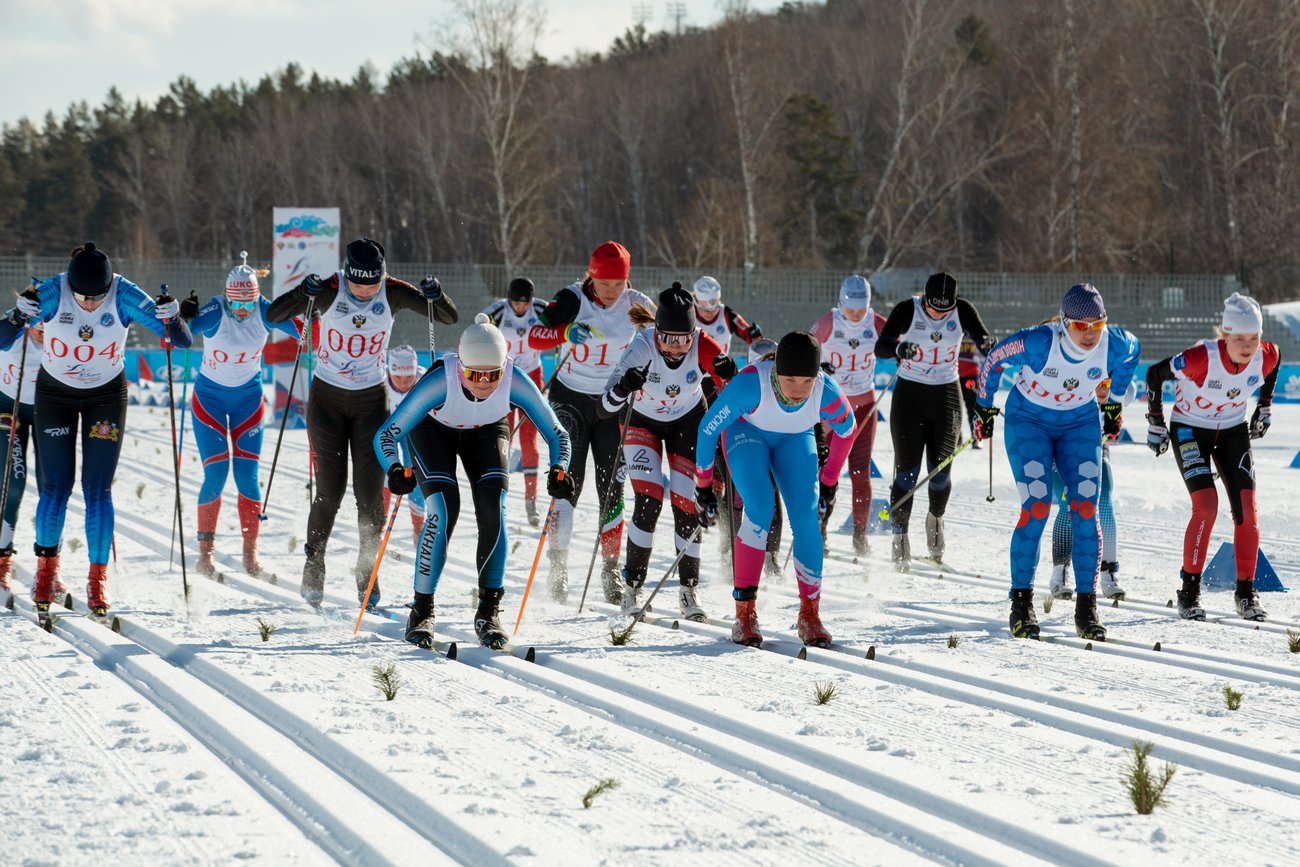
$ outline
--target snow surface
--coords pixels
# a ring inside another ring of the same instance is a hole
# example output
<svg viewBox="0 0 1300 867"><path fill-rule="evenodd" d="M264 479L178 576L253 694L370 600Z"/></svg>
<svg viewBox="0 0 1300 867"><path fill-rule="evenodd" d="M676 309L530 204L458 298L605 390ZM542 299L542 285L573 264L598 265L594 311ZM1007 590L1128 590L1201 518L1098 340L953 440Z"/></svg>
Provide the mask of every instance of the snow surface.
<svg viewBox="0 0 1300 867"><path fill-rule="evenodd" d="M552 603L539 573L518 640L537 648L536 663L472 647L473 510L462 515L438 597L438 635L461 642L457 662L404 644L399 622L370 616L354 637L355 511L346 500L334 532L325 615L313 613L296 596L307 510L305 435L288 433L262 539L262 561L280 577L277 587L238 574L239 534L231 484L217 542L225 584L195 577L187 617L177 569L167 569L172 488L166 410L134 407L116 487L118 556L110 588L126 625L121 636L67 611L49 636L30 622L30 604L0 614L0 652L9 664L0 686L0 861L18 864L383 863L662 864L1138 863L1297 863L1300 851L1300 654L1288 653L1285 632L1300 619L1297 594L1265 594L1270 623L1183 623L1163 605L1174 593L1188 500L1170 455L1157 459L1142 445L1114 446L1123 583L1137 602L1101 609L1114 641L1087 651L1069 628L1072 603L1060 602L1042 623L1060 641L1024 642L1008 637L1005 576L1009 535L1019 507L999 438L993 461L995 502L987 504L988 451L969 450L956 459L946 559L958 573L892 571L883 535L865 564L853 565L848 535L832 535L821 610L841 652L813 650L801 661L791 629L798 603L793 577L765 582L758 610L771 651L736 648L716 625L639 626L629 647L610 646L611 608L575 611L596 528L591 496L582 504L570 564L576 588L568 607ZM1300 406L1277 406L1270 436L1256 443L1264 548L1288 585L1300 584L1300 471L1287 468L1300 445ZM1179 764L1164 806L1148 817L1135 814L1120 780L1134 739L1155 743L1154 762ZM536 542L515 489L509 500L511 541L504 620L513 625ZM412 533L403 514L381 571L385 601L400 603L410 592ZM716 618L733 609L714 532L705 541L703 601ZM86 549L71 550L83 517L75 494L62 561L72 589L80 593ZM31 580L30 528L36 497L29 488L18 542L21 583ZM390 703L371 684L373 665L395 663L404 684ZM192 438L185 448L184 509L192 516L199 471ZM671 556L671 521L663 519L652 569L662 573ZM622 784L582 807L587 788L608 777ZM875 459L888 476L892 453L884 424ZM835 683L839 695L825 706L813 701L814 684ZM676 614L671 583L654 605L670 621ZM1211 612L1230 612L1231 593L1206 594ZM1224 708L1225 684L1246 693L1239 711ZM1214 546L1232 530L1224 504ZM1142 414L1130 412L1129 431L1143 440ZM264 644L258 617L280 627ZM1050 550L1045 541L1039 581L1045 586ZM845 483L835 523L848 507Z"/></svg>

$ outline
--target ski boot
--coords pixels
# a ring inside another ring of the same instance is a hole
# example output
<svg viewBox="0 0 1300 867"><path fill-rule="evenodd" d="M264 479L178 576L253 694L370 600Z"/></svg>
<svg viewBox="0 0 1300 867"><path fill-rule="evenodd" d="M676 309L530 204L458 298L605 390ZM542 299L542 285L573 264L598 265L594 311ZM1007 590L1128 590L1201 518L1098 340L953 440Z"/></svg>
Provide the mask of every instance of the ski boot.
<svg viewBox="0 0 1300 867"><path fill-rule="evenodd" d="M820 621L819 612L819 599L813 599L801 598L797 624L797 634L805 645L825 648L831 644L831 636Z"/></svg>
<svg viewBox="0 0 1300 867"><path fill-rule="evenodd" d="M1063 563L1061 564L1053 564L1049 585L1049 598L1055 599L1069 600L1073 598L1073 591L1068 587L1069 573L1069 564Z"/></svg>
<svg viewBox="0 0 1300 867"><path fill-rule="evenodd" d="M760 646L763 639L759 629L756 611L756 603L757 588L737 588L732 595L745 597L736 599L736 617L732 625L731 640L735 643L748 646L756 647Z"/></svg>
<svg viewBox="0 0 1300 867"><path fill-rule="evenodd" d="M1106 598L1119 601L1126 599L1126 593L1119 585L1116 576L1118 569L1118 562L1102 561L1098 578L1099 584L1097 591Z"/></svg>
<svg viewBox="0 0 1300 867"><path fill-rule="evenodd" d="M1179 616L1184 620L1206 621L1206 613L1200 604L1200 591L1201 573L1189 573L1184 570L1180 570L1182 585L1177 594Z"/></svg>
<svg viewBox="0 0 1300 867"><path fill-rule="evenodd" d="M214 557L215 541L215 533L198 533L198 556L195 567L198 572L206 577L214 577L216 570L216 565Z"/></svg>
<svg viewBox="0 0 1300 867"><path fill-rule="evenodd" d="M12 558L15 552L15 546L11 545L3 549L0 549L0 591L5 592L9 592L11 588L10 583L10 577L12 573Z"/></svg>
<svg viewBox="0 0 1300 867"><path fill-rule="evenodd" d="M478 606L474 618L474 630L481 644L493 650L502 650L508 645L508 638L499 620L500 602L504 594L503 588L491 588L480 586Z"/></svg>
<svg viewBox="0 0 1300 867"><path fill-rule="evenodd" d="M363 604L367 612L374 612L378 607L381 596L379 580L377 575L368 598L366 596L366 591L370 583L370 573L357 570L355 574L358 598L358 603Z"/></svg>
<svg viewBox="0 0 1300 867"><path fill-rule="evenodd" d="M895 569L900 572L909 572L911 555L909 538L905 529L896 527L892 540L891 560Z"/></svg>
<svg viewBox="0 0 1300 867"><path fill-rule="evenodd" d="M303 568L300 594L305 601L314 608L319 609L323 601L325 574L324 552L315 553L310 547L306 547L307 557Z"/></svg>
<svg viewBox="0 0 1300 867"><path fill-rule="evenodd" d="M409 642L425 649L433 648L435 623L434 600L433 595L416 592L412 605L404 638Z"/></svg>
<svg viewBox="0 0 1300 867"><path fill-rule="evenodd" d="M945 548L944 529L944 522L943 517L927 512L926 523L926 540L929 557L936 562L941 562Z"/></svg>
<svg viewBox="0 0 1300 867"><path fill-rule="evenodd" d="M1011 594L1010 631L1013 637L1020 638L1039 639L1040 629L1034 610L1032 589L1012 589Z"/></svg>
<svg viewBox="0 0 1300 867"><path fill-rule="evenodd" d="M261 578L266 574L258 556L257 542L261 524L261 502L240 495L238 499L238 513L243 542L242 563L245 574L255 578Z"/></svg>
<svg viewBox="0 0 1300 867"><path fill-rule="evenodd" d="M1262 607L1252 579L1238 579L1234 595L1237 613L1240 617L1247 620L1261 622L1267 620L1267 613Z"/></svg>
<svg viewBox="0 0 1300 867"><path fill-rule="evenodd" d="M567 566L567 551L554 548L548 548L547 555L550 562L550 569L548 575L548 588L551 599L556 602L561 603L567 602L569 593Z"/></svg>
<svg viewBox="0 0 1300 867"><path fill-rule="evenodd" d="M867 527L854 525L853 530L852 543L855 557L864 557L869 555L871 549L869 543Z"/></svg>
<svg viewBox="0 0 1300 867"><path fill-rule="evenodd" d="M525 498L525 508L526 516L530 526L535 527L540 526L541 521L537 506L536 498Z"/></svg>
<svg viewBox="0 0 1300 867"><path fill-rule="evenodd" d="M765 555L763 572L766 577L775 578L779 578L781 574L781 567L776 552L768 551Z"/></svg>
<svg viewBox="0 0 1300 867"><path fill-rule="evenodd" d="M606 602L610 604L620 604L623 596L623 577L617 558L607 558L603 559L601 570L601 581Z"/></svg>
<svg viewBox="0 0 1300 867"><path fill-rule="evenodd" d="M56 594L56 583L59 583L59 557L58 552L43 556L38 549L37 558L37 566L32 591L32 596L40 624L49 630L50 617L49 613L50 605ZM57 548L48 548L43 550L57 552Z"/></svg>
<svg viewBox="0 0 1300 867"><path fill-rule="evenodd" d="M1092 641L1106 641L1106 627L1100 622L1096 605L1097 593L1078 593L1075 597L1075 607L1074 620L1077 634L1079 638Z"/></svg>
<svg viewBox="0 0 1300 867"><path fill-rule="evenodd" d="M642 595L645 579L644 575L637 576L628 574L627 569L622 569L623 586L621 590L621 598L620 603L622 615L635 618L639 613L644 601Z"/></svg>
<svg viewBox="0 0 1300 867"><path fill-rule="evenodd" d="M89 569L86 603L91 612L96 618L103 619L107 616L110 603L107 591L107 564L97 564L91 563Z"/></svg>
<svg viewBox="0 0 1300 867"><path fill-rule="evenodd" d="M694 622L704 622L707 618L706 613L700 604L697 591L698 584L681 583L679 587L679 608L683 617Z"/></svg>

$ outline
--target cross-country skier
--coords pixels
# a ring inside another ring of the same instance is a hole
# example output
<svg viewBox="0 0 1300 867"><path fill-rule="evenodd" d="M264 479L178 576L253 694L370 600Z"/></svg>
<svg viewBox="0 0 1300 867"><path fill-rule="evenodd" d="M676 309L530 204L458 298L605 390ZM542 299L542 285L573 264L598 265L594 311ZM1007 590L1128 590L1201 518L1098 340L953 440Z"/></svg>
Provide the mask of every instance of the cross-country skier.
<svg viewBox="0 0 1300 867"><path fill-rule="evenodd" d="M90 241L74 249L67 269L20 296L14 313L0 323L0 348L12 344L26 320L45 323L42 365L36 381L34 402L40 494L36 518L37 569L33 597L39 612L47 612L59 577L59 558L67 506L76 474L76 448L79 432L82 451L81 483L85 502L85 527L89 564L86 604L97 616L103 616L111 605L105 584L115 521L111 489L121 449L127 403L127 385L123 359L128 326L137 322L181 349L191 346L191 335L175 300L164 293L155 301L133 283L114 272L109 257Z"/></svg>
<svg viewBox="0 0 1300 867"><path fill-rule="evenodd" d="M961 342L958 359L958 375L963 403L965 407L968 431L973 436L975 418L976 390L980 367L984 359L984 354L971 338L965 337ZM972 448L981 448L977 439L972 444Z"/></svg>
<svg viewBox="0 0 1300 867"><path fill-rule="evenodd" d="M1186 619L1205 620L1205 613L1200 604L1200 585L1211 532L1219 508L1211 463L1224 483L1234 524L1234 552L1237 580L1234 598L1240 617L1260 621L1267 619L1254 586L1259 543L1254 464L1250 440L1265 436L1271 424L1271 403L1280 368L1280 353L1276 344L1262 341L1263 316L1255 299L1235 293L1225 301L1218 339L1204 341L1150 367L1147 372L1148 398L1148 444L1158 456L1173 444L1175 458L1192 501L1192 514L1185 533L1181 588L1177 591L1180 616ZM1163 413L1163 385L1172 378L1175 383L1176 400L1168 428ZM1259 388L1255 410L1247 423L1246 412L1249 395Z"/></svg>
<svg viewBox="0 0 1300 867"><path fill-rule="evenodd" d="M28 471L40 464L33 462L27 449L33 423L36 378L42 362L44 324L38 321L31 324L27 336L28 342L24 364L22 335L19 331L12 345L0 352L0 410L0 448L5 448L13 424L15 411L17 416L13 455L9 470L9 485L7 499L3 505L3 520L0 524L0 591L9 591L16 523L27 482ZM20 378L22 382L21 405L14 407ZM66 588L55 587L55 596L66 593Z"/></svg>
<svg viewBox="0 0 1300 867"><path fill-rule="evenodd" d="M408 344L389 348L387 356L387 375L385 384L388 395L388 407L390 414L404 401L426 369L420 366L416 350ZM412 523L414 543L417 547L426 519L426 512L423 496L418 486L407 496L408 509ZM384 513L388 512L392 495L385 479L384 498ZM409 463L409 449L405 442L400 445L400 455L403 463Z"/></svg>
<svg viewBox="0 0 1300 867"><path fill-rule="evenodd" d="M539 351L529 345L529 331L540 322L547 305L539 299L535 299L535 286L529 278L515 277L509 284L506 298L497 300L484 311L501 331L507 342L508 355L514 363L516 370L532 379L540 389L544 386ZM512 430L517 430L521 453L521 464L524 477L525 512L529 522L533 527L541 524L537 506L538 464L537 429L522 413L512 410L509 423Z"/></svg>
<svg viewBox="0 0 1300 867"><path fill-rule="evenodd" d="M622 245L608 240L593 252L585 278L557 292L529 333L529 347L541 351L573 344L551 387L548 401L570 436L573 455L570 477L573 493L556 504L556 526L549 539L548 554L550 565L548 583L551 597L559 602L568 599L568 551L572 537L574 512L583 489L588 451L594 462L602 560L601 579L606 601L617 604L621 601L621 580L618 562L622 539L624 510L621 443L621 418L600 418L598 411L609 376L638 329L627 316L634 303L653 310L654 305L647 296L629 286L630 254Z"/></svg>
<svg viewBox="0 0 1300 867"><path fill-rule="evenodd" d="M832 639L819 618L823 555L819 516L827 516L833 507L840 471L851 447L854 424L853 410L835 382L821 371L821 346L808 332L793 332L782 337L774 360L746 367L726 387L700 424L697 445L697 503L704 523L716 518L718 503L710 481L715 448L720 436L733 481L744 503L741 522L735 537L734 588L736 619L731 630L734 643L758 646L762 640L757 620L756 600L774 502L773 477L788 509L800 603L797 631L804 644L827 646ZM832 432L829 458L819 476L813 428L820 422L827 422Z"/></svg>
<svg viewBox="0 0 1300 867"><path fill-rule="evenodd" d="M780 550L784 522L782 505L775 478L771 479L774 506L771 527L769 531L764 564L764 575L775 578L781 574L781 564L778 558ZM774 360L777 347L776 341L763 337L750 344L747 356L747 365L754 365L761 361ZM743 505L738 495L733 491L732 523L726 526L738 526ZM731 540L735 534L728 533L729 538L724 540L724 560L729 568L731 561ZM725 459L719 462L715 457L715 478L725 470ZM823 430L819 425L814 432ZM715 494L718 487L715 480Z"/></svg>
<svg viewBox="0 0 1300 867"><path fill-rule="evenodd" d="M310 605L319 606L324 590L326 549L347 483L348 457L351 453L353 491L357 504L360 541L354 574L359 599L364 596L382 532L384 467L378 462L369 444L388 414L385 360L396 312L403 309L424 316L431 301L437 320L449 324L458 321L457 309L435 278L425 278L419 288L386 274L383 246L367 237L347 244L345 268L327 278L309 274L294 290L277 297L266 314L267 321L275 324L306 313L309 302L319 317L320 348L307 403L307 428L316 460L316 490L308 521L301 594ZM377 605L380 595L377 586L369 601Z"/></svg>
<svg viewBox="0 0 1300 867"><path fill-rule="evenodd" d="M961 342L964 334L983 347L990 335L973 304L957 296L957 280L949 273L935 273L927 279L923 296L905 299L892 310L876 342L876 353L878 358L897 358L900 366L888 424L895 453L894 478L890 494L893 529L892 559L897 568L907 569L911 556L908 528L914 497L898 505L898 501L913 488L921 473L923 452L929 472L956 453L961 433L961 400L957 369ZM943 517L951 491L950 471L946 468L929 481L929 508L926 520L926 539L929 557L941 561L945 545Z"/></svg>
<svg viewBox="0 0 1300 867"><path fill-rule="evenodd" d="M763 336L761 329L756 323L750 323L730 306L723 304L721 296L722 290L720 283L714 278L706 275L699 278L694 284L693 292L697 321L701 330L718 343L727 354L731 353L733 337L737 337L747 346Z"/></svg>
<svg viewBox="0 0 1300 867"><path fill-rule="evenodd" d="M853 547L856 556L864 556L869 552L868 531L872 501L871 462L877 424L875 381L876 341L885 324L885 318L871 308L871 285L864 277L853 275L842 281L838 305L819 318L810 330L822 345L822 360L834 370L833 377L852 406L856 423L853 446L848 457L852 494Z"/></svg>
<svg viewBox="0 0 1300 867"><path fill-rule="evenodd" d="M271 302L260 295L258 272L245 261L228 272L223 295L215 296L201 307L195 294L180 303L180 314L194 334L203 336L203 355L192 398L195 438L203 465L204 478L198 495L197 518L199 555L196 567L203 575L215 574L214 548L223 490L233 461L239 521L243 538L243 568L250 576L263 574L257 551L262 496L258 476L263 433L264 396L262 378L262 353L271 330L278 330L297 339L300 331L292 320L271 325L265 318Z"/></svg>
<svg viewBox="0 0 1300 867"><path fill-rule="evenodd" d="M630 399L633 404L624 446L624 461L635 496L624 571L623 612L634 615L641 607L641 592L646 580L655 527L665 499L669 499L674 518L676 551L686 551L679 564L679 608L685 618L702 622L706 615L696 594L701 570L695 498L695 451L699 423L706 409L702 386L708 378L719 391L736 372L736 364L715 341L699 329L691 296L679 283L659 294L659 306L653 314L643 308L633 308L634 318L652 326L636 334L611 376L599 413L604 417L621 416ZM671 482L665 485L665 469L671 469Z"/></svg>
<svg viewBox="0 0 1300 867"><path fill-rule="evenodd" d="M1101 480L1101 444L1103 432L1115 436L1122 428L1122 404L1108 399L1098 412L1097 388L1103 380L1110 379L1114 393L1125 394L1137 366L1140 348L1137 338L1118 326L1108 326L1102 295L1091 284L1077 284L1064 293L1059 320L1017 331L994 346L980 371L975 437L989 439L998 410L992 405L1004 368L1019 365L1018 379L1006 402L1005 446L1022 502L1021 514L1010 543L1011 587L1010 631L1017 637L1038 638L1039 629L1033 607L1033 588L1041 538L1050 510L1053 463L1062 477L1071 513L1076 602L1074 621L1079 637L1104 641L1107 633L1097 614L1095 589L1100 561L1097 503Z"/></svg>
<svg viewBox="0 0 1300 867"><path fill-rule="evenodd" d="M406 633L408 642L430 647L434 628L434 597L447 556L447 547L459 514L460 499L455 467L458 456L471 487L479 536L477 551L479 603L474 620L475 633L484 645L499 649L508 641L498 619L508 545L505 517L505 496L508 485L507 448L509 433L506 419L512 407L520 409L534 423L547 443L549 455L548 493L559 500L572 494L567 470L570 456L569 437L529 376L516 375L503 336L482 312L460 337L457 353L440 357L374 437L373 450L387 470L389 488L396 494L409 494L418 482L424 494L429 517L418 544L414 578L415 595ZM405 441L409 446L414 474L400 459L398 445Z"/></svg>

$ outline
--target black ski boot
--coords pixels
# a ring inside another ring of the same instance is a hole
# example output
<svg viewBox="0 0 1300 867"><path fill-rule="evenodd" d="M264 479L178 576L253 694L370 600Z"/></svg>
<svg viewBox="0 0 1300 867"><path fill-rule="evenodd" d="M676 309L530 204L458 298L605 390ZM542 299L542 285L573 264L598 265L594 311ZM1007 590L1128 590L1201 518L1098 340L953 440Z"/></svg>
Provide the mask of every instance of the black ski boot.
<svg viewBox="0 0 1300 867"><path fill-rule="evenodd" d="M623 583L621 570L617 558L603 558L601 573L601 577L604 595L607 603L617 605L621 604L623 597Z"/></svg>
<svg viewBox="0 0 1300 867"><path fill-rule="evenodd" d="M366 591L370 583L370 572L358 570L355 574L355 578L359 603L364 604L365 610L373 613L379 605L380 597L380 587L377 575L375 582L367 600Z"/></svg>
<svg viewBox="0 0 1300 867"><path fill-rule="evenodd" d="M541 521L538 510L536 498L525 498L525 507L526 517L531 527L536 527L540 526Z"/></svg>
<svg viewBox="0 0 1300 867"><path fill-rule="evenodd" d="M891 557L894 568L900 572L909 572L911 555L910 548L910 541L906 530L895 527L892 543Z"/></svg>
<svg viewBox="0 0 1300 867"><path fill-rule="evenodd" d="M1075 598L1075 611L1074 618L1077 636L1090 641L1106 641L1106 627L1100 622L1096 604L1097 597L1095 593L1076 593Z"/></svg>
<svg viewBox="0 0 1300 867"><path fill-rule="evenodd" d="M474 628L481 645L496 650L501 650L508 644L508 638L499 620L499 606L505 591L501 588L490 588L479 586L479 601L474 620Z"/></svg>
<svg viewBox="0 0 1300 867"><path fill-rule="evenodd" d="M307 558L303 568L300 594L305 601L314 608L319 609L322 603L325 574L324 551L317 553L309 546L305 546Z"/></svg>
<svg viewBox="0 0 1300 867"><path fill-rule="evenodd" d="M1182 569L1181 573L1182 585L1177 594L1179 616L1184 620L1206 621L1206 613L1200 604L1200 595L1201 573L1189 573Z"/></svg>
<svg viewBox="0 0 1300 867"><path fill-rule="evenodd" d="M1040 631L1034 609L1032 589L1012 589L1010 596L1011 600L1010 625L1011 634L1017 638L1039 639Z"/></svg>
<svg viewBox="0 0 1300 867"><path fill-rule="evenodd" d="M432 648L434 640L435 615L434 610L434 598L432 594L424 594L416 592L412 605L404 638L409 642L425 649Z"/></svg>
<svg viewBox="0 0 1300 867"><path fill-rule="evenodd" d="M1247 620L1261 622L1267 620L1267 613L1262 607L1252 579L1237 580L1235 592L1236 609L1240 617Z"/></svg>
<svg viewBox="0 0 1300 867"><path fill-rule="evenodd" d="M868 535L868 528L864 526L858 526L854 525L852 541L855 557L864 557L869 555L871 550Z"/></svg>

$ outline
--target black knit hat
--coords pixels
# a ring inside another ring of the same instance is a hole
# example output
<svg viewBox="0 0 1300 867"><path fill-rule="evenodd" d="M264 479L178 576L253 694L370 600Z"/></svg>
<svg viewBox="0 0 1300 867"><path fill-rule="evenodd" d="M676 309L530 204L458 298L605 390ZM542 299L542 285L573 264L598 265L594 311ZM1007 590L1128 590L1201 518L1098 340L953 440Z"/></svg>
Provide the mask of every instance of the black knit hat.
<svg viewBox="0 0 1300 867"><path fill-rule="evenodd" d="M674 282L671 287L660 293L655 318L656 331L668 333L691 333L695 331L697 323L693 296L682 287L681 282Z"/></svg>
<svg viewBox="0 0 1300 867"><path fill-rule="evenodd" d="M775 365L777 374L784 376L815 377L820 370L821 356L821 343L810 333L805 331L789 332L778 342Z"/></svg>
<svg viewBox="0 0 1300 867"><path fill-rule="evenodd" d="M111 286L114 274L111 261L104 252L98 249L93 242L88 242L73 251L67 270L67 279L73 291L85 296L99 296L105 294Z"/></svg>
<svg viewBox="0 0 1300 867"><path fill-rule="evenodd" d="M347 280L360 285L372 285L380 282L384 274L385 256L384 246L373 240L363 237L348 244L346 250L345 276Z"/></svg>
<svg viewBox="0 0 1300 867"><path fill-rule="evenodd" d="M507 295L508 300L512 302L525 301L529 301L533 300L535 289L533 282L529 279L525 277L517 277L512 279L509 285Z"/></svg>
<svg viewBox="0 0 1300 867"><path fill-rule="evenodd" d="M925 287L925 302L936 311L945 312L953 309L956 305L957 291L957 281L952 275L946 272L933 274L928 278Z"/></svg>

